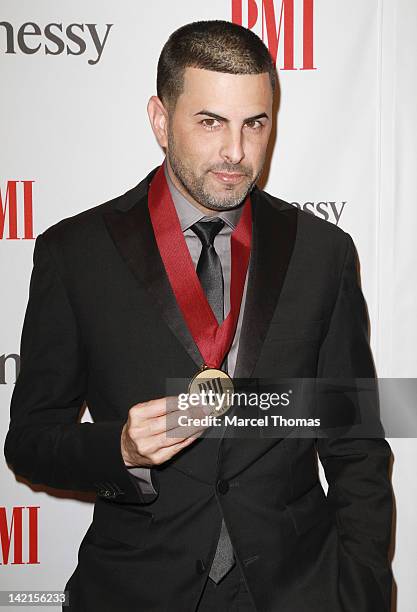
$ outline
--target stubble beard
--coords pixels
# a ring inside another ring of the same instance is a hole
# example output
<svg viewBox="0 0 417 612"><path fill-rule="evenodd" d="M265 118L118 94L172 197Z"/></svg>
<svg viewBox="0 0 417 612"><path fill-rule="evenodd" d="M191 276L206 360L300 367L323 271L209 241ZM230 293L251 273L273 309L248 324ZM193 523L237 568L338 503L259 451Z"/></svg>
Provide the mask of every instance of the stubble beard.
<svg viewBox="0 0 417 612"><path fill-rule="evenodd" d="M168 141L167 156L173 172L178 180L189 195L196 201L203 206L209 209L221 211L232 209L240 205L246 198L248 194L253 188L262 172L262 167L253 181L246 173L246 184L244 188L240 185L239 193L233 185L225 186L226 190L230 190L230 196L224 197L220 199L206 190L204 184L204 179L205 175L199 176L194 173L191 168L183 164L177 152L174 138L170 130L168 133ZM219 167L212 168L211 170L229 172L237 171L242 172L242 169L231 164L224 163Z"/></svg>

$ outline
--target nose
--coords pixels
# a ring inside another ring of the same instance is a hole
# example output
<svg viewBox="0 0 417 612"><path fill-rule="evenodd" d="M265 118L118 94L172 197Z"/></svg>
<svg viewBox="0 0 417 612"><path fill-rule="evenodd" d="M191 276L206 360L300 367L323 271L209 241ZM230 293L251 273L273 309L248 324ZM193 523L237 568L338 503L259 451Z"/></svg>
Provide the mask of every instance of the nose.
<svg viewBox="0 0 417 612"><path fill-rule="evenodd" d="M225 135L222 144L220 153L222 158L227 162L233 164L238 164L243 159L245 155L243 147L242 136L241 130L239 129L233 130L231 127L229 130L225 130Z"/></svg>

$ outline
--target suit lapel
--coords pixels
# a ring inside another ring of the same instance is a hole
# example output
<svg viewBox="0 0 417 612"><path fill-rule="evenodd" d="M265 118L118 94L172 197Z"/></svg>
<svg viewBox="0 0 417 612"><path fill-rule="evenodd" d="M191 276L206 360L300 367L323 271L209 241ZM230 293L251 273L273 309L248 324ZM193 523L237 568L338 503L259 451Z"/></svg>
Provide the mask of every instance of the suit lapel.
<svg viewBox="0 0 417 612"><path fill-rule="evenodd" d="M252 193L253 215L253 235L252 254L249 272L246 300L234 378L248 379L253 376L274 312L277 307L294 246L297 228L297 209L285 202L275 199L255 188ZM217 466L222 465L223 478L231 478L252 463L261 454L277 443L278 439L262 438L262 429L259 437L242 439L238 436L224 438L227 429L223 425L217 450ZM232 432L236 435L236 429Z"/></svg>
<svg viewBox="0 0 417 612"><path fill-rule="evenodd" d="M248 285L237 359L234 375L235 378L250 378L257 362L274 312L277 306L279 297L285 278L294 245L297 227L297 209L286 203L271 197L255 188L252 193L253 215L253 235L252 254L249 268Z"/></svg>
<svg viewBox="0 0 417 612"><path fill-rule="evenodd" d="M157 169L154 169L140 186L139 198L134 205L127 208L123 207L123 201L116 209L104 213L104 220L108 230L120 254L141 286L149 292L152 301L171 330L188 354L199 368L203 362L201 355L187 327L175 298L160 255L155 238L147 204L147 193L149 184Z"/></svg>

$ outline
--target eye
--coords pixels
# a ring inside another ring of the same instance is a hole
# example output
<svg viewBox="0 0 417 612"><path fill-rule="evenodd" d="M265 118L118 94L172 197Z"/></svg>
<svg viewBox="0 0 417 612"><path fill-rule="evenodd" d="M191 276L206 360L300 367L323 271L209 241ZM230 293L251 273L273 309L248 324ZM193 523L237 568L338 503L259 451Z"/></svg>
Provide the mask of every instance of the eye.
<svg viewBox="0 0 417 612"><path fill-rule="evenodd" d="M217 119L211 118L206 118L201 121L201 124L208 130L212 130L217 128L220 124L220 123Z"/></svg>
<svg viewBox="0 0 417 612"><path fill-rule="evenodd" d="M264 125L261 121L257 120L250 120L252 121L248 121L245 125L251 130L252 130L256 131L261 129L265 126Z"/></svg>

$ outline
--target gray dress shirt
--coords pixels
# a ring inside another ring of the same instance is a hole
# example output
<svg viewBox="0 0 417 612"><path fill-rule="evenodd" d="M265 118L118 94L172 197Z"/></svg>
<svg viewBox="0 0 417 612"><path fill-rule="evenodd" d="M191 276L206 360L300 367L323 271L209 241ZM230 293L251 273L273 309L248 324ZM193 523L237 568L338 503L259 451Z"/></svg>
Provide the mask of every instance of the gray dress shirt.
<svg viewBox="0 0 417 612"><path fill-rule="evenodd" d="M190 228L193 224L199 221L208 222L215 217L206 216L187 200L174 185L168 173L165 161L164 166L165 174L179 220L181 228L195 268L196 268L202 247L200 239ZM239 220L242 212L242 206L230 210L219 212L216 216L224 220L225 224L215 238L214 247L221 261L224 283L224 319L228 315L230 308L231 251L231 235ZM247 289L248 272L245 281L244 288L236 330L231 347L227 355L227 368L229 375L233 376L235 368ZM130 473L136 477L142 492L146 495L152 494L156 492L152 484L151 473L152 468L134 467L128 467Z"/></svg>

